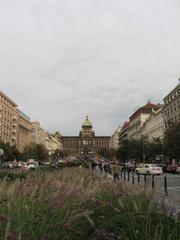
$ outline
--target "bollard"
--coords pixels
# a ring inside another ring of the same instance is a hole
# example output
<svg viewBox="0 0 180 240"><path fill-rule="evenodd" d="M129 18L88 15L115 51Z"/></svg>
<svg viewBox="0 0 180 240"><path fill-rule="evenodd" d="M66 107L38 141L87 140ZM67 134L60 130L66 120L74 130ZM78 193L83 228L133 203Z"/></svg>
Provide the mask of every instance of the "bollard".
<svg viewBox="0 0 180 240"><path fill-rule="evenodd" d="M146 183L146 173L144 176L144 183Z"/></svg>
<svg viewBox="0 0 180 240"><path fill-rule="evenodd" d="M140 181L140 174L138 172L138 184Z"/></svg>
<svg viewBox="0 0 180 240"><path fill-rule="evenodd" d="M133 170L132 179L132 184L134 184L134 172Z"/></svg>
<svg viewBox="0 0 180 240"><path fill-rule="evenodd" d="M164 180L164 186L166 197L168 195L167 182L167 177L165 175Z"/></svg>
<svg viewBox="0 0 180 240"><path fill-rule="evenodd" d="M130 180L130 173L128 169L128 183Z"/></svg>
<svg viewBox="0 0 180 240"><path fill-rule="evenodd" d="M152 175L152 188L154 189L155 186L154 175Z"/></svg>

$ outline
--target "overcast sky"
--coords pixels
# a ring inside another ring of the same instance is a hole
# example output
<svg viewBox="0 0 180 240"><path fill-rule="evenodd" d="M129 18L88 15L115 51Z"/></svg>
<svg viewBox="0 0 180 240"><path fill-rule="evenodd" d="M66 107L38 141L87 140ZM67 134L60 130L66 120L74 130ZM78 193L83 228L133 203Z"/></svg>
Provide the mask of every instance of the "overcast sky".
<svg viewBox="0 0 180 240"><path fill-rule="evenodd" d="M45 129L52 131L58 130L64 135L78 135L83 118L88 114L92 122L97 135L109 135L131 115L135 109L150 100L154 102L161 102L163 97L177 84L180 76L180 0L175 0L0 0L0 89L15 101L19 106L33 121L38 120Z"/></svg>

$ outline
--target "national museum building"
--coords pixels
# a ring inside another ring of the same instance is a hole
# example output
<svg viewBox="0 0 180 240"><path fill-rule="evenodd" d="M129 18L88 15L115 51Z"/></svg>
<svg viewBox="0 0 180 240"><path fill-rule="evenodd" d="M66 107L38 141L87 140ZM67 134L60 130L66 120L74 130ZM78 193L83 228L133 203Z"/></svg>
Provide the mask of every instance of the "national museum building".
<svg viewBox="0 0 180 240"><path fill-rule="evenodd" d="M109 149L110 139L110 137L108 136L95 136L95 131L94 133L93 128L91 123L89 120L88 116L87 116L82 125L82 130L80 131L79 136L62 136L63 149L68 152L74 155L86 153L93 154L97 153L99 149Z"/></svg>

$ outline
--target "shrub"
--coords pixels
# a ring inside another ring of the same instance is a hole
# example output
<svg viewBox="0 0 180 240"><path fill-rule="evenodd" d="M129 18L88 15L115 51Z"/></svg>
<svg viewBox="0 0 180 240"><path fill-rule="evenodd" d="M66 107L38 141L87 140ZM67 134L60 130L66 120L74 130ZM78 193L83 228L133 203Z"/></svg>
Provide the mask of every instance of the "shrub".
<svg viewBox="0 0 180 240"><path fill-rule="evenodd" d="M1 172L0 173L0 179L3 180L9 181L13 181L17 179L26 179L28 173L26 172L22 172L16 173L7 171L3 171Z"/></svg>

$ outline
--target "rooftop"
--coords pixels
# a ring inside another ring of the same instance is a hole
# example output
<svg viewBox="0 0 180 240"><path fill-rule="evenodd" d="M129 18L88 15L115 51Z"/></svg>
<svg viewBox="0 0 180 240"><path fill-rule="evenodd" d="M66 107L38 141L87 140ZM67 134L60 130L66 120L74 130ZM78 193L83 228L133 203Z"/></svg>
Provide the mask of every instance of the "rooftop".
<svg viewBox="0 0 180 240"><path fill-rule="evenodd" d="M7 99L14 107L18 107L18 105L4 93L0 90L0 95Z"/></svg>
<svg viewBox="0 0 180 240"><path fill-rule="evenodd" d="M179 82L175 87L175 88L166 95L163 100L165 101L165 99L175 92L177 90L180 88L180 80L179 78Z"/></svg>
<svg viewBox="0 0 180 240"><path fill-rule="evenodd" d="M130 120L132 120L133 119L141 113L144 112L146 112L146 110L151 110L152 109L157 110L161 107L159 105L152 103L148 101L148 103L141 107L135 112L131 115Z"/></svg>

